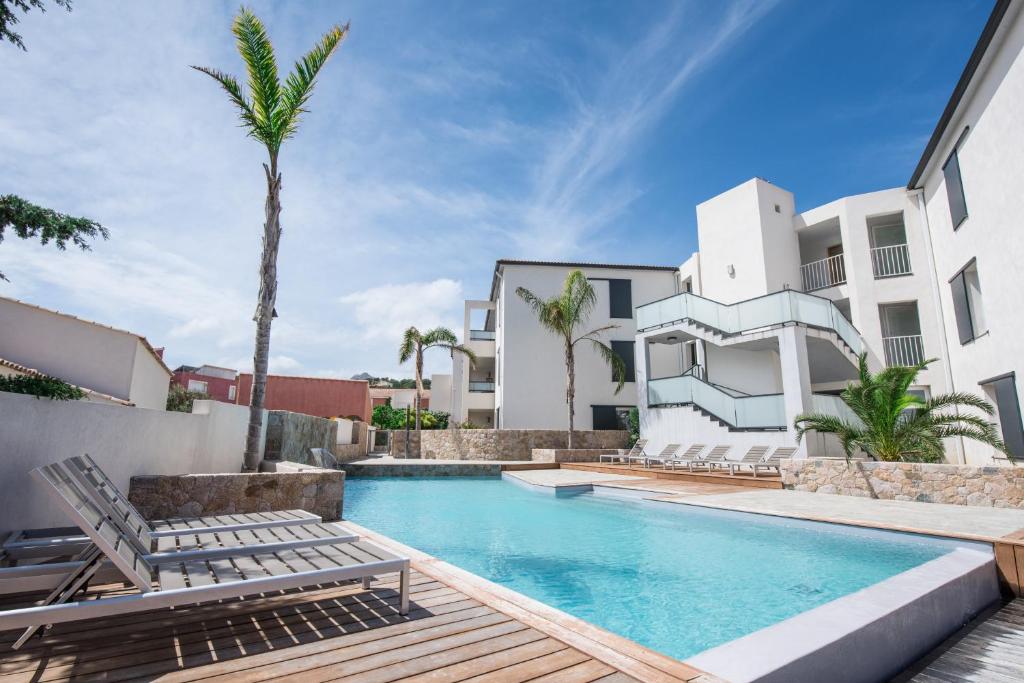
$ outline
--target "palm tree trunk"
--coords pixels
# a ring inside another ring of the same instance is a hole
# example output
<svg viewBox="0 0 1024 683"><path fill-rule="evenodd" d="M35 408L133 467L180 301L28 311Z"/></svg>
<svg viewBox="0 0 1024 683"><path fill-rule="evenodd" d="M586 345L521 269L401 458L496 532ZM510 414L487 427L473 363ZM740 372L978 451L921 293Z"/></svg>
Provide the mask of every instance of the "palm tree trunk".
<svg viewBox="0 0 1024 683"><path fill-rule="evenodd" d="M568 429L567 442L568 449L573 449L574 417L574 389L575 373L573 348L570 342L566 344L567 390Z"/></svg>
<svg viewBox="0 0 1024 683"><path fill-rule="evenodd" d="M277 280L277 259L281 232L280 217L281 208L280 199L281 177L277 169L277 155L272 152L269 165L264 165L268 188L265 208L266 218L264 227L263 246L260 269L260 285L259 300L255 316L256 334L253 369L253 381L250 399L250 413L243 467L243 471L256 471L259 467L262 424L269 358L271 328L276 300Z"/></svg>
<svg viewBox="0 0 1024 683"><path fill-rule="evenodd" d="M415 412L415 428L418 433L421 428L420 410L421 402L421 395L423 387L422 382L423 360L423 354L422 349L418 349L416 357L415 377L416 385Z"/></svg>

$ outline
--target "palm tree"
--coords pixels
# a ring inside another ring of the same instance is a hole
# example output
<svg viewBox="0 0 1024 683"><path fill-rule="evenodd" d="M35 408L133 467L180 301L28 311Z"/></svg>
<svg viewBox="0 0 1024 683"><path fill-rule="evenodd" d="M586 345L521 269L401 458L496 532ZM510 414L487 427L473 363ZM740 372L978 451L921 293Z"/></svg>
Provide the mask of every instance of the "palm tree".
<svg viewBox="0 0 1024 683"><path fill-rule="evenodd" d="M1004 452L1005 447L992 424L977 414L958 412L959 407L973 408L986 415L993 415L993 406L976 395L958 392L941 395L924 400L907 392L918 374L936 359L927 360L914 366L892 366L876 374L869 373L865 353L859 357L859 383L850 383L840 396L856 417L856 421L825 414L803 414L795 419L798 443L807 431L836 434L849 460L855 450L861 449L877 460L938 462L944 459L943 438L964 437L985 443Z"/></svg>
<svg viewBox="0 0 1024 683"><path fill-rule="evenodd" d="M568 448L573 449L575 378L575 346L581 342L588 341L598 353L612 368L614 377L618 383L616 393L621 390L625 382L626 367L624 362L609 345L597 338L599 334L619 327L613 323L584 332L577 332L587 322L596 302L596 293L581 270L573 270L567 276L560 294L549 299L542 299L525 287L517 287L516 294L532 308L542 326L560 338L564 346L564 356L567 374Z"/></svg>
<svg viewBox="0 0 1024 683"><path fill-rule="evenodd" d="M281 211L280 194L282 177L278 170L278 156L282 143L296 133L299 120L312 93L318 73L347 35L349 26L333 26L295 66L283 83L279 79L274 50L262 22L244 6L235 17L232 27L238 50L246 65L248 80L248 97L233 76L212 68L192 66L219 82L239 112L242 127L267 150L270 162L264 164L267 189L260 269L260 290L255 314L256 332L249 422L243 470L254 471L258 466L262 415L267 377L272 319L276 317L277 261L281 232L280 215Z"/></svg>
<svg viewBox="0 0 1024 683"><path fill-rule="evenodd" d="M465 355L469 360L471 365L475 365L477 358L474 352L468 348L458 343L458 339L450 329L442 327L437 327L422 334L415 326L408 328L404 333L399 352L399 363L404 363L414 358L415 364L416 399L415 406L415 428L418 432L421 426L420 409L421 401L424 352L431 348L442 348L447 350L452 354L459 353Z"/></svg>

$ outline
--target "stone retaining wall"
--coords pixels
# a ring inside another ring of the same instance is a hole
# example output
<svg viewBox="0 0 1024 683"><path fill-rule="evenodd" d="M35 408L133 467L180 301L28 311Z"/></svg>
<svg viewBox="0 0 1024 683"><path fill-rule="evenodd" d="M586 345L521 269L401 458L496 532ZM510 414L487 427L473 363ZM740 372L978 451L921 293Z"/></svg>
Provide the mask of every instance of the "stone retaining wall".
<svg viewBox="0 0 1024 683"><path fill-rule="evenodd" d="M534 449L567 449L567 432L558 430L465 429L422 431L420 435L420 452L423 458L449 460L485 460L502 461L517 460L522 461L531 460ZM614 449L625 448L628 441L628 432L615 430L574 431L574 447L578 449Z"/></svg>
<svg viewBox="0 0 1024 683"><path fill-rule="evenodd" d="M280 460L307 464L311 464L309 448L325 448L333 452L337 445L337 423L330 419L286 411L269 411L267 417L266 444L264 458L268 460Z"/></svg>
<svg viewBox="0 0 1024 683"><path fill-rule="evenodd" d="M321 516L325 522L340 520L343 497L345 472L338 470L328 470L310 467L292 468L282 463L277 463L278 471L274 472L153 476L149 475L131 477L129 499L146 519L155 519L260 512L276 510L301 509Z"/></svg>
<svg viewBox="0 0 1024 683"><path fill-rule="evenodd" d="M795 459L782 462L782 479L785 488L802 491L895 500L943 503L961 505L1024 509L1024 467L986 466L982 467L940 464L858 461L848 464L843 460L815 459Z"/></svg>
<svg viewBox="0 0 1024 683"><path fill-rule="evenodd" d="M531 458L534 462L557 463L598 462L601 455L619 454L621 449L613 448L605 449L533 449Z"/></svg>

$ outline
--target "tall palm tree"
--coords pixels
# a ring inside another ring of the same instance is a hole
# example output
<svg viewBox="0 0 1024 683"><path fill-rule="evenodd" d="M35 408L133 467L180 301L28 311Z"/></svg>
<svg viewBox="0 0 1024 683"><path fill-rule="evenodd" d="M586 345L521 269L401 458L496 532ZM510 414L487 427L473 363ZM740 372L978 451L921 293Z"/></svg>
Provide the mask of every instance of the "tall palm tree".
<svg viewBox="0 0 1024 683"><path fill-rule="evenodd" d="M345 38L349 28L348 24L331 28L297 64L282 84L279 78L274 50L263 24L249 9L243 7L235 17L232 27L238 50L246 66L248 78L248 96L233 76L212 68L192 66L219 82L239 112L242 127L267 150L270 159L264 165L267 189L260 269L260 289L254 319L256 323L253 380L250 402L250 413L243 470L252 471L258 468L261 425L268 368L271 326L274 317L277 289L277 261L281 232L280 215L281 211L280 194L282 177L278 170L278 157L282 143L296 133L300 117L312 93L319 71Z"/></svg>
<svg viewBox="0 0 1024 683"><path fill-rule="evenodd" d="M418 432L421 427L420 407L423 388L422 377L423 371L424 351L433 348L440 348L448 350L452 354L459 353L465 355L469 360L471 365L475 365L477 358L474 352L468 348L459 344L456 335L448 328L440 327L421 333L416 327L412 326L405 330L399 352L399 363L404 363L414 358L416 390L415 413L415 428Z"/></svg>
<svg viewBox="0 0 1024 683"><path fill-rule="evenodd" d="M624 361L613 350L610 346L597 337L602 333L619 327L613 323L584 332L579 332L589 318L597 299L595 291L581 270L573 270L567 276L560 294L545 300L523 287L517 287L516 294L532 308L542 326L560 338L564 347L564 356L567 374L568 448L573 449L575 380L575 357L577 344L587 341L612 368L614 377L618 383L616 393L621 390L625 382L626 368Z"/></svg>
<svg viewBox="0 0 1024 683"><path fill-rule="evenodd" d="M798 442L807 431L836 434L849 460L856 449L861 449L877 460L938 462L944 459L943 438L966 437L1005 451L1005 447L991 423L978 414L958 412L959 407L972 408L985 415L993 415L992 405L976 395L958 392L941 395L924 400L907 392L918 374L936 359L927 360L914 366L892 366L874 375L869 372L865 353L859 358L859 383L850 383L840 396L858 419L854 421L826 414L800 414L795 421Z"/></svg>

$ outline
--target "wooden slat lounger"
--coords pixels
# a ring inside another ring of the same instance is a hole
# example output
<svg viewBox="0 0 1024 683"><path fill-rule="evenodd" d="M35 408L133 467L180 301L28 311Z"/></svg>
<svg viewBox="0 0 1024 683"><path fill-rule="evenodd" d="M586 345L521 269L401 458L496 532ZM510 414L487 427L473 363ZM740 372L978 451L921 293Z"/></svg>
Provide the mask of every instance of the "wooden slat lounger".
<svg viewBox="0 0 1024 683"><path fill-rule="evenodd" d="M661 463L662 467L665 467L667 462L671 461L675 456L681 446L680 444L674 443L667 444L657 456L647 456L644 460L644 466L648 468L655 462Z"/></svg>
<svg viewBox="0 0 1024 683"><path fill-rule="evenodd" d="M769 446L752 446L744 456L738 460L732 461L725 461L725 465L729 468L730 475L734 476L740 467L750 467L753 471L754 476L757 477L757 465L762 464L770 448Z"/></svg>
<svg viewBox="0 0 1024 683"><path fill-rule="evenodd" d="M676 465L684 465L689 466L690 463L701 460L701 452L706 448L706 444L693 444L680 456L669 461L670 468L675 469Z"/></svg>
<svg viewBox="0 0 1024 683"><path fill-rule="evenodd" d="M410 562L366 540L271 551L257 547L222 548L186 557L181 555L145 556L137 550L135 540L93 505L54 464L32 470L32 475L46 484L60 507L94 543L95 552L39 606L0 611L0 631L21 627L28 630L15 644L16 649L37 629L45 625L224 599L258 595L263 593L358 579L367 587L374 577L395 572L400 574L400 614L408 614ZM105 561L111 562L139 592L75 602L70 601Z"/></svg>
<svg viewBox="0 0 1024 683"><path fill-rule="evenodd" d="M726 461L725 457L731 448L731 445L718 445L713 447L709 453L703 458L695 460L687 464L689 470L693 471L695 467L707 467L710 473L716 466L722 466Z"/></svg>
<svg viewBox="0 0 1024 683"><path fill-rule="evenodd" d="M644 449L648 441L647 439L638 439L628 453L624 454L619 453L613 454L603 454L599 456L599 462L603 462L607 459L610 463L620 460L628 463L632 457L643 457Z"/></svg>
<svg viewBox="0 0 1024 683"><path fill-rule="evenodd" d="M797 451L797 447L778 447L772 454L761 462L754 465L755 476L758 469L774 470L780 473L780 460L791 458L793 454Z"/></svg>

